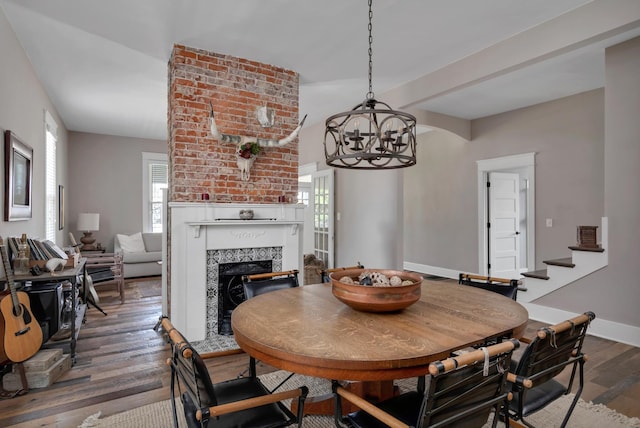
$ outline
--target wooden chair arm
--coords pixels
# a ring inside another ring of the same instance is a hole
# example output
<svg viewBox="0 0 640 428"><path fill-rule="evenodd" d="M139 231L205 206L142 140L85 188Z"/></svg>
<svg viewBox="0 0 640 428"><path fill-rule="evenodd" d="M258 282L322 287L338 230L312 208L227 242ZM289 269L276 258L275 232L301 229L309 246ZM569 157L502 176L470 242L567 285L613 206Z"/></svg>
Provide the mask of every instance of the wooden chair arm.
<svg viewBox="0 0 640 428"><path fill-rule="evenodd" d="M573 318L552 326L542 328L538 330L537 334L540 339L544 339L548 333L557 333L565 331L576 326L580 325L584 323L588 323L595 318L595 314L592 312L586 312Z"/></svg>
<svg viewBox="0 0 640 428"><path fill-rule="evenodd" d="M529 379L521 376L516 375L510 372L507 375L507 381L511 383L523 386L526 388L530 388L533 386L533 382Z"/></svg>
<svg viewBox="0 0 640 428"><path fill-rule="evenodd" d="M501 283L510 284L512 280L503 278L484 276L473 274L460 274L461 279L477 280L484 281L489 283L493 282L494 283ZM522 280L517 280L516 284L520 285L522 284Z"/></svg>
<svg viewBox="0 0 640 428"><path fill-rule="evenodd" d="M191 358L192 354L192 350L186 347L186 341L179 331L174 327L168 318L162 318L161 325L164 330L168 336L170 341L181 350L184 357L187 358Z"/></svg>
<svg viewBox="0 0 640 428"><path fill-rule="evenodd" d="M340 386L338 386L335 391L339 395L369 414L392 428L409 428L409 426L396 418L385 412L361 397L347 390Z"/></svg>
<svg viewBox="0 0 640 428"><path fill-rule="evenodd" d="M363 267L359 262L358 265L346 267L340 267L328 269L322 269L320 270L326 273L338 272L339 271L355 269L362 269Z"/></svg>
<svg viewBox="0 0 640 428"><path fill-rule="evenodd" d="M257 407L289 399L297 398L301 396L306 396L308 389L307 387L302 387L295 389L266 395L243 400L235 402L218 405L209 408L210 416L215 417L225 414ZM201 422L202 419L202 410L196 410L196 419Z"/></svg>
<svg viewBox="0 0 640 428"><path fill-rule="evenodd" d="M200 354L200 356L203 360L208 359L238 354L244 353L243 349L237 348L239 349L231 349L227 350L210 352L206 353Z"/></svg>
<svg viewBox="0 0 640 428"><path fill-rule="evenodd" d="M453 357L451 357L441 361L432 363L429 366L429 373L434 376L438 374L446 372L450 370L484 360L485 354L482 349L476 349L476 350ZM519 347L519 342L515 339L511 339L506 341L495 344L487 348L489 356L493 356L508 352Z"/></svg>
<svg viewBox="0 0 640 428"><path fill-rule="evenodd" d="M185 346L186 341L184 338L172 324L168 318L163 317L161 321L162 327L168 336L170 341L181 349ZM199 355L203 360L208 359L225 356L243 353L244 351L238 348L239 349L235 349L205 353ZM186 358L190 358L193 352L189 349L183 349L183 356Z"/></svg>
<svg viewBox="0 0 640 428"><path fill-rule="evenodd" d="M297 270L288 270L290 271L274 272L270 272L257 274L247 275L245 276L250 280L254 280L272 278L278 276L296 275L300 272Z"/></svg>
<svg viewBox="0 0 640 428"><path fill-rule="evenodd" d="M104 261L112 261L115 259L122 259L122 255L121 254L113 253L102 253L104 254L94 255L89 255L85 256L87 260L86 264L87 263L92 263Z"/></svg>
<svg viewBox="0 0 640 428"><path fill-rule="evenodd" d="M86 268L93 269L93 268L112 267L117 267L117 265L113 263L92 263L90 264L86 264Z"/></svg>

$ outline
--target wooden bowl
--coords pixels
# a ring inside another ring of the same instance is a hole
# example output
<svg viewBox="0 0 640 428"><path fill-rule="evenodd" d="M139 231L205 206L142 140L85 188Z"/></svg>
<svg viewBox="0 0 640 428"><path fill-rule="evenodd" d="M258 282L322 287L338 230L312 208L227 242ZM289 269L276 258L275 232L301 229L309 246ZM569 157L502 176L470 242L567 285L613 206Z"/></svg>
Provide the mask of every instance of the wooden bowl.
<svg viewBox="0 0 640 428"><path fill-rule="evenodd" d="M408 307L420 299L421 295L422 276L415 273L391 270L371 269L348 269L330 273L333 295L341 301L356 310L368 312L389 312L398 311ZM379 272L390 278L395 275L399 276L402 280L411 280L413 284L401 286L368 286L358 284L358 277L363 271ZM344 276L351 277L356 284L347 284L339 281Z"/></svg>

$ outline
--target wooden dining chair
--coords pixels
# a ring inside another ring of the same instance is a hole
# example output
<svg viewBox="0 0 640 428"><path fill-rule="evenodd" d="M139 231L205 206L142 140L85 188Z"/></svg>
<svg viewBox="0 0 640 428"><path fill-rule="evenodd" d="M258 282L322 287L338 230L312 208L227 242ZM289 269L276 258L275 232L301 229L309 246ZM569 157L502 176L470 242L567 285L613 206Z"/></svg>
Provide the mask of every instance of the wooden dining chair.
<svg viewBox="0 0 640 428"><path fill-rule="evenodd" d="M510 404L510 415L514 420L519 421L532 428L531 424L525 420L525 417L543 408L560 397L571 392L575 376L577 371L579 384L572 402L563 419L561 427L565 427L581 394L584 383L584 365L586 357L582 350L583 343L589 324L595 317L594 312L586 312L581 315L552 326L540 328L518 360L513 362L511 371L516 375L518 379L510 386L515 396ZM558 376L567 366L571 366L571 374L567 382L559 381Z"/></svg>
<svg viewBox="0 0 640 428"><path fill-rule="evenodd" d="M176 388L182 402L188 428L214 427L219 428L254 427L283 427L296 424L301 428L304 411L304 403L309 389L305 386L285 391L274 393L263 384L254 371L247 377L233 379L213 384L204 360L179 331L174 328L168 318L162 318L162 325L172 349L172 355L167 362L171 368L171 399L174 422L174 427L178 427L177 411L175 398ZM298 406L297 414L293 414L281 401L289 399L297 400Z"/></svg>
<svg viewBox="0 0 640 428"><path fill-rule="evenodd" d="M492 426L496 427L500 412L505 420L505 425L509 426L508 402L510 398L506 385L508 377L515 380L508 372L512 353L519 345L518 340L512 339L507 341L444 360L429 364L429 381L426 387L425 377L420 377L416 390L408 391L377 404L373 404L343 388L338 381L332 381L332 387L334 394L334 418L337 424L344 423L353 428L375 428L390 427L394 428L458 426L469 427L482 427L487 421L492 410L495 411ZM342 416L342 402L343 398L361 409L361 410Z"/></svg>
<svg viewBox="0 0 640 428"><path fill-rule="evenodd" d="M522 281L518 279L507 279L464 273L459 273L459 284L471 286L498 293L514 300L517 300L517 291L522 285Z"/></svg>
<svg viewBox="0 0 640 428"><path fill-rule="evenodd" d="M517 293L522 284L522 280L498 278L466 273L459 273L459 279L458 283L462 285L478 288L497 293L516 301L517 297ZM511 337L511 334L496 337L486 338L482 344L473 346L477 348L481 346L489 346Z"/></svg>
<svg viewBox="0 0 640 428"><path fill-rule="evenodd" d="M331 283L330 276L329 276L331 273L345 270L358 269L363 269L364 267L358 260L357 265L348 267L342 267L327 269L325 268L320 270L320 272L321 278L323 283Z"/></svg>
<svg viewBox="0 0 640 428"><path fill-rule="evenodd" d="M271 272L256 274L242 276L242 281L245 299L249 299L258 295L277 290L282 289L297 287L299 286L298 276L299 270L288 270L290 271Z"/></svg>
<svg viewBox="0 0 640 428"><path fill-rule="evenodd" d="M123 274L123 263L122 254L116 253L100 253L98 254L91 254L84 256L87 260L85 265L87 273L91 278L94 287L97 285L115 284L122 304L125 302L125 286ZM95 295L96 302L100 302Z"/></svg>
<svg viewBox="0 0 640 428"><path fill-rule="evenodd" d="M298 287L299 285L298 276L299 270L288 270L290 271L269 272L242 276L242 281L245 299L250 299L256 296L277 290ZM250 355L249 368L239 374L240 378L249 372L255 371L257 362L255 358ZM278 387L292 377L292 372Z"/></svg>

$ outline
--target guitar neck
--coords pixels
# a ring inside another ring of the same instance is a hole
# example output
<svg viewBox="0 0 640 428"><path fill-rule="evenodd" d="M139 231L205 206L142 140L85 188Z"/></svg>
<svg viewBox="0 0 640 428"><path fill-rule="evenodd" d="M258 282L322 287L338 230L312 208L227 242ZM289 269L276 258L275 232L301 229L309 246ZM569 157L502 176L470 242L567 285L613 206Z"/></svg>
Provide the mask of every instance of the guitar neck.
<svg viewBox="0 0 640 428"><path fill-rule="evenodd" d="M10 289L12 301L14 308L17 308L19 305L19 301L17 295L13 272L9 262L8 255L2 237L0 237L0 251L6 279L8 285Z"/></svg>

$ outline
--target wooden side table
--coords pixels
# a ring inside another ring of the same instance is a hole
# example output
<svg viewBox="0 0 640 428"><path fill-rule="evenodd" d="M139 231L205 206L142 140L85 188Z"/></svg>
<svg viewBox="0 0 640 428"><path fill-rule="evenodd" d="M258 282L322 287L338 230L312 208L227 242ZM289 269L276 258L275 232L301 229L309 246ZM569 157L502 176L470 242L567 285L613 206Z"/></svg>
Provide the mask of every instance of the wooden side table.
<svg viewBox="0 0 640 428"><path fill-rule="evenodd" d="M72 304L71 308L70 333L67 339L56 341L49 341L42 346L45 347L52 347L69 345L70 353L72 364L76 363L76 343L84 318L86 310L86 287L82 293L77 293L78 288L81 278L86 279L86 258L81 257L78 264L74 267L68 267L61 271L53 272L45 272L39 276L30 275L15 275L15 281L23 283L29 281L33 283L46 282L59 282L68 281L72 284L69 291L72 297L71 300Z"/></svg>

